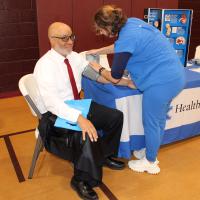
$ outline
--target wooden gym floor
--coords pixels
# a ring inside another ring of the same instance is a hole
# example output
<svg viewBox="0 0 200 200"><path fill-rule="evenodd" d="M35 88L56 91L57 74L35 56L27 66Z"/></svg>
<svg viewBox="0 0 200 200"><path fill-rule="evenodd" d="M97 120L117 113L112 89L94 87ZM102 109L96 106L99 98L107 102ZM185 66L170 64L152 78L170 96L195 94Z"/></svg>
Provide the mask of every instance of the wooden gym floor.
<svg viewBox="0 0 200 200"><path fill-rule="evenodd" d="M69 162L60 159L44 151L40 155L36 167L33 179L29 180L27 177L33 152L35 143L34 129L37 124L37 120L32 116L26 103L22 97L14 97L0 100L0 200L77 200L79 199L75 192L70 188L70 181L72 174L72 168ZM136 173L127 168L121 171L116 171L104 168L104 174L103 179L104 185L100 188L95 189L98 194L100 199L105 200L195 200L200 200L200 136L165 146L161 148L158 158L160 162L161 172L159 175L151 175L144 173Z"/></svg>

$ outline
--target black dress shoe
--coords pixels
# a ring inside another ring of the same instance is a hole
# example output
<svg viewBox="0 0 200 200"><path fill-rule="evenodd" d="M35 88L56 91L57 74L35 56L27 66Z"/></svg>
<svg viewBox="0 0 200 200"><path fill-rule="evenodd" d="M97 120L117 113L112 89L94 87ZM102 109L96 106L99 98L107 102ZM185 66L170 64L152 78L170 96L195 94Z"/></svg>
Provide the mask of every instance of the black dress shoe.
<svg viewBox="0 0 200 200"><path fill-rule="evenodd" d="M75 178L74 176L71 180L71 187L78 193L79 197L85 200L97 200L99 199L97 193L93 190L91 186L90 186L86 183L83 181L79 181L75 179Z"/></svg>
<svg viewBox="0 0 200 200"><path fill-rule="evenodd" d="M104 166L108 167L109 168L117 170L121 170L121 169L125 168L125 163L121 161L117 160L112 159L114 158L109 157L107 158L106 158L104 162Z"/></svg>

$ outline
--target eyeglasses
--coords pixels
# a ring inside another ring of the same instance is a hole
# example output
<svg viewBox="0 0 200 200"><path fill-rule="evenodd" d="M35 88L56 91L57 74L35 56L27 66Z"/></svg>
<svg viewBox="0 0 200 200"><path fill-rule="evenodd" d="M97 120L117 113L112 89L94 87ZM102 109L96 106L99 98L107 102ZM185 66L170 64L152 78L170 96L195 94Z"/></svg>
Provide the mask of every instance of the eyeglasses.
<svg viewBox="0 0 200 200"><path fill-rule="evenodd" d="M102 31L98 29L94 30L96 31L96 35L101 35L101 33Z"/></svg>
<svg viewBox="0 0 200 200"><path fill-rule="evenodd" d="M101 35L103 31L101 28L98 28L94 27L94 29L96 33L96 35Z"/></svg>
<svg viewBox="0 0 200 200"><path fill-rule="evenodd" d="M105 35L105 32L108 36L111 35L112 35L108 29L104 28L101 28L97 27L99 28L95 27L96 36L97 35Z"/></svg>
<svg viewBox="0 0 200 200"><path fill-rule="evenodd" d="M60 39L64 42L68 42L70 38L73 42L75 40L75 36L76 35L72 34L69 36L66 35L62 36L51 36L51 38L55 38Z"/></svg>

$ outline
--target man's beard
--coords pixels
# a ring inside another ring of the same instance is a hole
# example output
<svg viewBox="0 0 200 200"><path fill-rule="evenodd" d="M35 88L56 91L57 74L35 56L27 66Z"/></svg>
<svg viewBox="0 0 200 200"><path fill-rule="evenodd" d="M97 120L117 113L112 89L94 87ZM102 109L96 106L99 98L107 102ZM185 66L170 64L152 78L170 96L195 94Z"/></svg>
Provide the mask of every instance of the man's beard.
<svg viewBox="0 0 200 200"><path fill-rule="evenodd" d="M55 49L56 51L65 57L72 52L72 49L56 48L58 49Z"/></svg>

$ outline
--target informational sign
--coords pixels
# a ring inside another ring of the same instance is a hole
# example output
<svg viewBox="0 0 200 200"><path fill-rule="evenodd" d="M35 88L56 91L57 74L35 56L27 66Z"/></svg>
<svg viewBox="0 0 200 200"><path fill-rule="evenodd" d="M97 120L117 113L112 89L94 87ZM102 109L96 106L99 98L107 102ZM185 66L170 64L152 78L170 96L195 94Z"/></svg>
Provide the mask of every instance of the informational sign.
<svg viewBox="0 0 200 200"><path fill-rule="evenodd" d="M181 62L185 67L187 62L189 45L191 30L192 19L193 11L188 9L163 9L153 8L149 8L144 10L144 21L145 21L150 24L157 28L167 37L169 41L173 46L177 54L180 59Z"/></svg>

